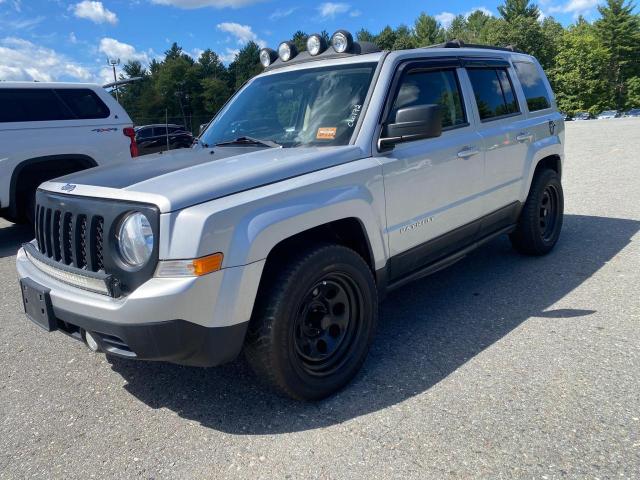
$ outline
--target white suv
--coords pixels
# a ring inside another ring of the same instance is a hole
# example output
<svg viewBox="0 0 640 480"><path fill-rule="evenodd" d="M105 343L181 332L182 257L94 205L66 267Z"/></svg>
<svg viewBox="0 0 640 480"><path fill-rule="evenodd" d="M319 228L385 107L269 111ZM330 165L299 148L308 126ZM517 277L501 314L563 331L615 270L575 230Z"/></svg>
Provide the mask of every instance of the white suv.
<svg viewBox="0 0 640 480"><path fill-rule="evenodd" d="M0 216L16 222L29 221L33 223L35 191L39 183L70 173L104 164L127 160L138 155L132 122L125 110L101 86L90 84L22 82L0 82Z"/></svg>

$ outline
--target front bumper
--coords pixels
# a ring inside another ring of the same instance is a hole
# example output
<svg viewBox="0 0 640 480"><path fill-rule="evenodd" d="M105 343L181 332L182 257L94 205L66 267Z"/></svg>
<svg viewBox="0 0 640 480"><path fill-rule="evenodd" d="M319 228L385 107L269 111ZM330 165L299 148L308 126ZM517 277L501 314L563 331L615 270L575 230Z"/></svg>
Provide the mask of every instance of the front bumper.
<svg viewBox="0 0 640 480"><path fill-rule="evenodd" d="M57 280L38 269L27 257L24 250L20 248L16 262L19 279L29 278L36 283L49 289L53 313L61 330L74 334L85 330L98 334L97 338L104 351L123 357L166 361L188 365L213 366L234 359L241 349L257 290L264 262L257 262L244 266L224 269L201 277L185 278L152 278L126 297L114 298L80 289Z"/></svg>

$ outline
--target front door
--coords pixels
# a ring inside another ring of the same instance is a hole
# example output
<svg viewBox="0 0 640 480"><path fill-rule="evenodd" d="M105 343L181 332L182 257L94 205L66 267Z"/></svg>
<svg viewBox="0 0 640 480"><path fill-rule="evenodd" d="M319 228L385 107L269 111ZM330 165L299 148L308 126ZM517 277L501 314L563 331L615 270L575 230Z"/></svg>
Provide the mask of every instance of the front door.
<svg viewBox="0 0 640 480"><path fill-rule="evenodd" d="M399 66L394 86L394 95L387 109L386 122L392 122L398 109L416 105L440 104L443 114L442 135L436 138L416 140L399 144L380 158L383 166L386 199L387 231L391 259L389 265L390 280L411 272L447 253L477 233L469 230L478 227L472 223L479 216L481 209L480 193L482 184L484 165L480 136L476 132L468 101L463 94L459 77L461 70L458 66L435 65L427 61L416 61ZM448 236L453 230L458 232Z"/></svg>

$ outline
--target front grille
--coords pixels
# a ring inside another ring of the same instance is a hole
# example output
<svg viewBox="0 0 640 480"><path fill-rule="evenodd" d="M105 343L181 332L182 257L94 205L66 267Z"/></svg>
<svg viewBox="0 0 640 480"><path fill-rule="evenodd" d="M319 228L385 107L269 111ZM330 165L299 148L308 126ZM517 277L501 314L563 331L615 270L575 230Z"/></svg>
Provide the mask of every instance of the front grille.
<svg viewBox="0 0 640 480"><path fill-rule="evenodd" d="M148 263L139 268L131 268L124 263L119 256L115 230L124 217L132 211L142 212L148 219L157 240L159 231L159 212L156 206L143 203L62 194L44 190L38 190L36 196L36 231L37 249L45 262L54 268L59 265L61 269L77 274L92 276L108 275L117 285L117 291L125 294L134 290L152 277L158 261L158 241L155 242L151 258Z"/></svg>
<svg viewBox="0 0 640 480"><path fill-rule="evenodd" d="M39 251L47 257L68 266L72 266L77 268L94 272L104 271L104 243L103 239L104 233L104 219L100 216L90 216L53 208L48 208L42 205L37 205L36 212L36 235Z"/></svg>

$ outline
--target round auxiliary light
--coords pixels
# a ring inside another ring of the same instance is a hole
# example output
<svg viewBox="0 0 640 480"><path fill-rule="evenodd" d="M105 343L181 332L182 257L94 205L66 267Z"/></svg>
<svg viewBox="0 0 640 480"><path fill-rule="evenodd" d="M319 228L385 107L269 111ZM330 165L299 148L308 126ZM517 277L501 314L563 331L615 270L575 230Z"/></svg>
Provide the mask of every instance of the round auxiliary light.
<svg viewBox="0 0 640 480"><path fill-rule="evenodd" d="M342 30L338 30L332 35L331 43L334 49L338 53L343 53L347 52L352 49L353 43L353 39L352 35L348 31Z"/></svg>
<svg viewBox="0 0 640 480"><path fill-rule="evenodd" d="M286 41L280 44L278 48L278 54L280 58L284 63L296 56L297 52L294 42Z"/></svg>
<svg viewBox="0 0 640 480"><path fill-rule="evenodd" d="M154 237L152 228L146 216L139 212L134 212L127 215L120 224L117 235L118 249L123 261L131 267L140 267L147 263L152 254L154 245Z"/></svg>
<svg viewBox="0 0 640 480"><path fill-rule="evenodd" d="M307 50L310 55L314 56L318 55L323 52L327 49L327 43L324 37L318 34L312 34L307 40Z"/></svg>
<svg viewBox="0 0 640 480"><path fill-rule="evenodd" d="M277 53L273 50L269 48L263 48L260 52L259 57L260 55L260 61L263 67L268 68L277 58Z"/></svg>

